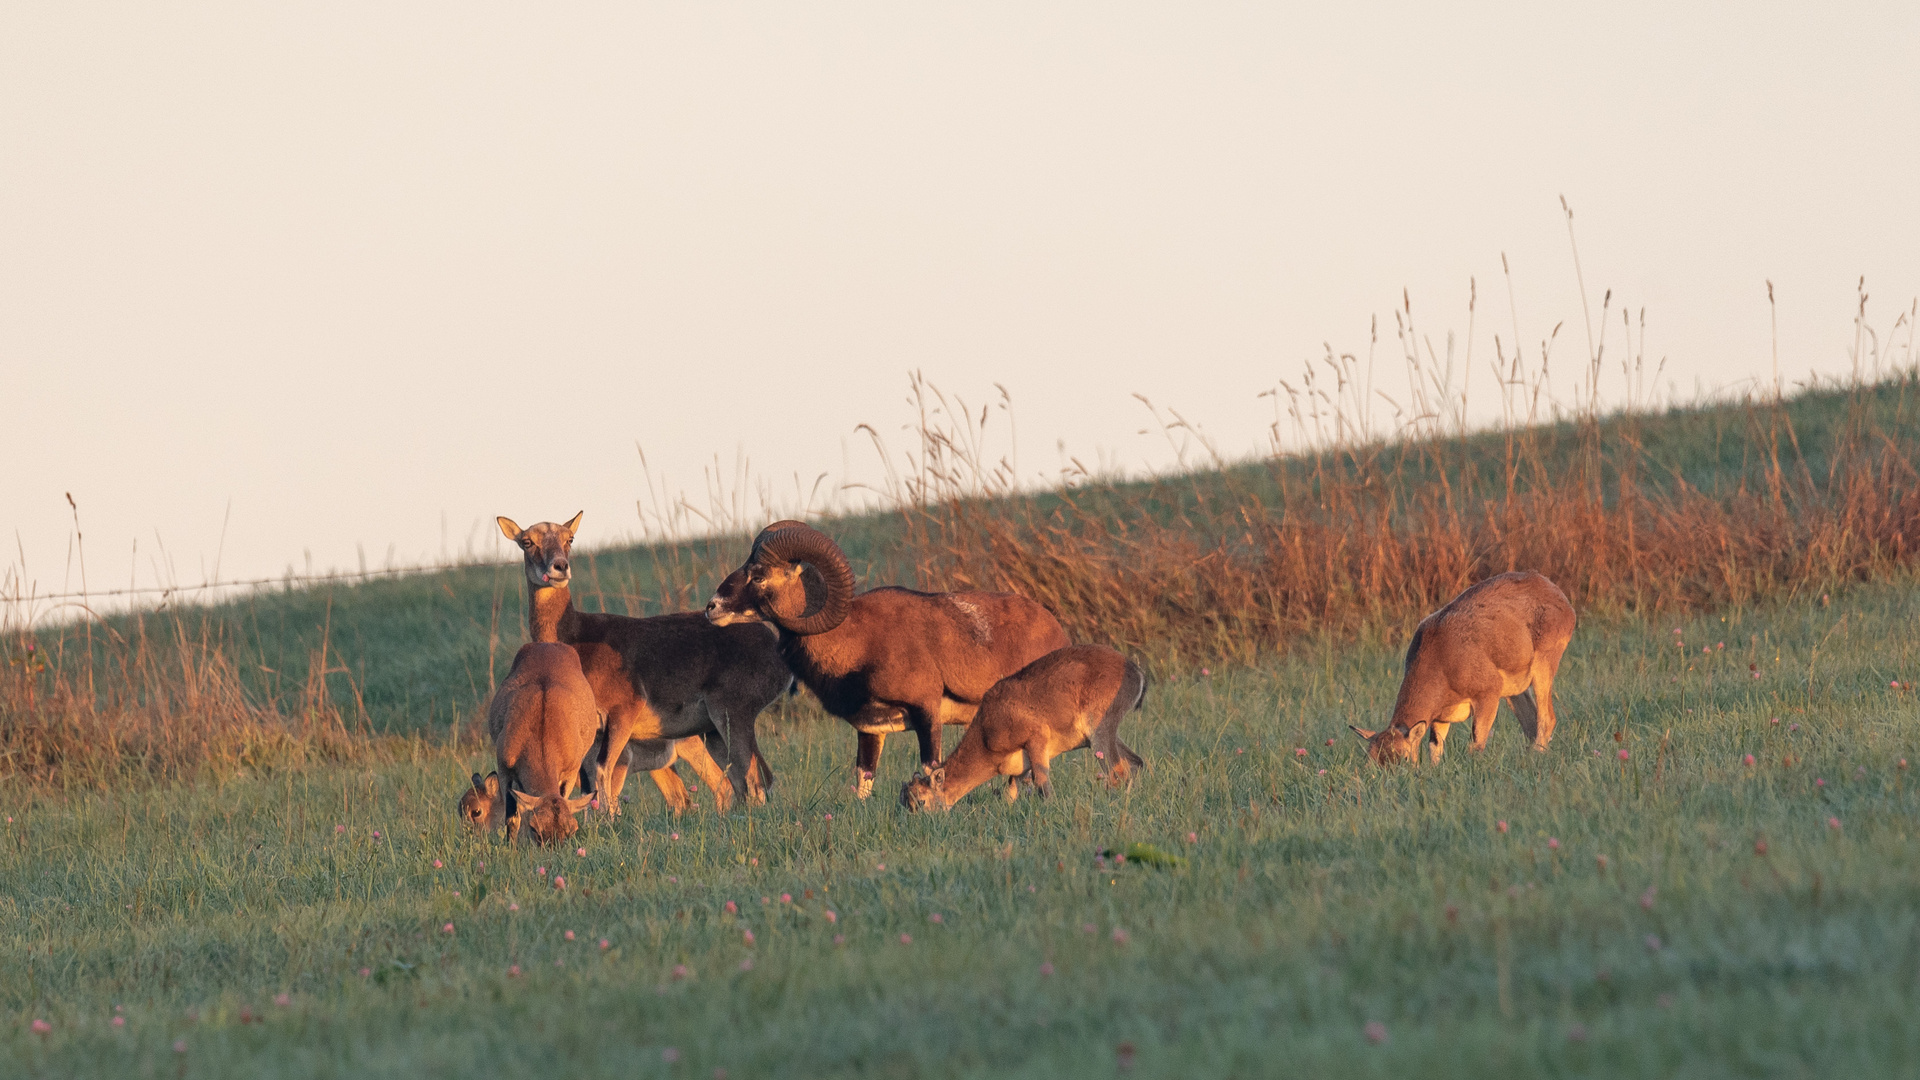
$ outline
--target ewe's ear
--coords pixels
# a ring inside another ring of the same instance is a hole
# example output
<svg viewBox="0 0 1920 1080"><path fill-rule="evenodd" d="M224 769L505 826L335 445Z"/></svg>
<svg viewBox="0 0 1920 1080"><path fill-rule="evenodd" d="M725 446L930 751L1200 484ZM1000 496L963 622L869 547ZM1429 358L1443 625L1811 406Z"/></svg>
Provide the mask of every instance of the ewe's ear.
<svg viewBox="0 0 1920 1080"><path fill-rule="evenodd" d="M501 516L496 518L496 522L501 531L509 540L518 541L523 530L509 518Z"/></svg>
<svg viewBox="0 0 1920 1080"><path fill-rule="evenodd" d="M499 779L497 771L488 775L480 786L481 792L490 798L497 798L499 794Z"/></svg>
<svg viewBox="0 0 1920 1080"><path fill-rule="evenodd" d="M574 813L578 813L588 808L595 798L593 794L584 794L568 800L569 810Z"/></svg>
<svg viewBox="0 0 1920 1080"><path fill-rule="evenodd" d="M471 785L474 791L478 793L484 793L484 788L482 779L479 774L476 772L471 775Z"/></svg>
<svg viewBox="0 0 1920 1080"><path fill-rule="evenodd" d="M516 805L520 811L529 811L538 806L541 800L538 796L531 795L518 789L512 789Z"/></svg>
<svg viewBox="0 0 1920 1080"><path fill-rule="evenodd" d="M577 533L579 524L584 515L584 511L577 513L577 514L563 526L570 539Z"/></svg>
<svg viewBox="0 0 1920 1080"><path fill-rule="evenodd" d="M940 766L930 770L928 774L928 778L931 785L935 790L941 789L944 783L946 770L944 766Z"/></svg>
<svg viewBox="0 0 1920 1080"><path fill-rule="evenodd" d="M1353 725L1349 725L1350 730L1356 734L1362 741L1370 743L1377 733L1372 731L1365 730Z"/></svg>

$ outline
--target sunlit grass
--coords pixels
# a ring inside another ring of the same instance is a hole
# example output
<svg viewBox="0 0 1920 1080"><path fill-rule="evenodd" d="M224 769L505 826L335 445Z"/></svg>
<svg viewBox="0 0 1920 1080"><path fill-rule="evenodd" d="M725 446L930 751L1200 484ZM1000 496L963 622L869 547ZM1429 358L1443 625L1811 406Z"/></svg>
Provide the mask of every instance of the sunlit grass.
<svg viewBox="0 0 1920 1080"><path fill-rule="evenodd" d="M1577 632L1559 683L1561 726L1550 754L1531 753L1504 712L1484 756L1455 739L1439 768L1383 772L1368 767L1345 725L1384 717L1397 685L1399 640L1306 643L1281 661L1160 680L1124 734L1151 765L1130 792L1100 788L1083 753L1056 769L1056 799L1005 805L985 788L947 815L909 816L892 801L911 750L890 749L878 798L856 803L847 784L853 736L802 699L781 705L762 742L781 779L766 808L670 818L649 786L619 822L591 821L565 850L502 846L459 831L451 804L479 757L416 742L402 759L247 775L224 784L59 796L16 789L0 839L0 1071L26 1075L473 1075L481 1071L680 1076L1110 1075L1129 1045L1136 1075L1574 1075L1905 1074L1920 1066L1915 977L1920 977L1920 798L1902 758L1920 760L1914 722L1920 592L1904 582L1674 623L1588 620ZM1179 871L1100 864L1097 850L1143 840L1190 859Z"/></svg>

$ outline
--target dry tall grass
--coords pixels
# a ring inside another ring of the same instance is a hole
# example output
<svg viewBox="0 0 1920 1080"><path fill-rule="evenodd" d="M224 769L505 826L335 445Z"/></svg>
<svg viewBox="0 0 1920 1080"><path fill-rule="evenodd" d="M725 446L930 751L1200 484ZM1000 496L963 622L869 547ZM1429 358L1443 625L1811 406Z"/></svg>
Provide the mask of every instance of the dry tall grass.
<svg viewBox="0 0 1920 1080"><path fill-rule="evenodd" d="M1403 629L1477 579L1520 567L1546 573L1585 611L1658 613L1738 605L1802 588L1884 576L1910 564L1920 546L1920 436L1912 312L1903 314L1886 337L1906 344L1892 357L1865 326L1863 292L1852 381L1808 392L1842 399L1843 416L1819 446L1805 446L1778 391L1755 391L1738 404L1740 461L1699 487L1686 474L1729 447L1688 445L1689 410L1662 417L1641 394L1645 369L1636 355L1621 365L1629 408L1606 416L1598 408L1605 339L1592 350L1574 408L1560 411L1545 392L1550 340L1532 373L1504 349L1496 369L1504 396L1500 421L1488 431L1468 427L1464 380L1456 387L1450 347L1445 367L1415 345L1409 317L1399 328L1413 393L1395 440L1373 438L1359 360L1330 355L1298 390L1281 384L1295 438L1310 450L1229 468L1132 484L1083 484L1040 496L1013 493L1009 467L982 455L988 418L916 380L921 409L918 445L889 480L905 528L897 569L926 589L980 588L1023 593L1052 607L1077 640L1111 643L1164 667L1253 660L1307 634ZM1177 414L1165 427L1196 435Z"/></svg>
<svg viewBox="0 0 1920 1080"><path fill-rule="evenodd" d="M232 649L212 634L210 619L178 613L133 616L125 634L104 622L65 627L45 640L24 633L4 640L8 664L0 676L0 772L54 787L101 787L132 781L179 780L297 766L319 760L345 760L361 751L326 686L326 677L345 670L331 666L324 650L315 656L295 715L286 715L244 688Z"/></svg>

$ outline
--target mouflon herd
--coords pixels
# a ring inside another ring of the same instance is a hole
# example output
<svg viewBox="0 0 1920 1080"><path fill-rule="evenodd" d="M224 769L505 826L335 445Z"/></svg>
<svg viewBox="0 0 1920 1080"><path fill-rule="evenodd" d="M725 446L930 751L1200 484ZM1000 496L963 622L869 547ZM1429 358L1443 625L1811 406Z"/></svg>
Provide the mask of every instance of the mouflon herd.
<svg viewBox="0 0 1920 1080"><path fill-rule="evenodd" d="M906 809L946 809L995 775L1008 777L1004 798L1017 799L1024 779L1041 798L1051 795L1049 764L1060 754L1091 746L1099 773L1108 785L1129 784L1146 762L1119 738L1119 723L1144 702L1148 679L1140 665L1108 646L1072 643L1053 613L1025 596L972 590L931 593L887 585L856 593L852 565L830 537L800 521L777 521L760 532L745 563L722 580L703 612L640 617L581 612L571 603L571 548L583 514L563 524L543 522L524 529L502 516L497 525L523 552L530 635L490 703L487 722L497 768L462 792L458 813L469 826L553 843L577 831L576 815L595 806L617 815L626 778L636 768L647 773L676 813L688 806L690 794L673 765L685 760L724 811L739 799L763 804L775 778L755 739L757 717L798 683L856 732L855 787L860 798L870 796L886 734L912 731L922 767L899 793ZM1484 748L1501 699L1507 699L1535 750L1545 751L1555 727L1552 685L1574 627L1575 612L1560 589L1536 572L1509 572L1478 582L1419 623L1408 648L1401 686L1388 726L1377 732L1353 727L1379 765L1440 759L1450 724L1472 718L1472 749ZM942 728L950 724L966 727L951 755L942 755Z"/></svg>

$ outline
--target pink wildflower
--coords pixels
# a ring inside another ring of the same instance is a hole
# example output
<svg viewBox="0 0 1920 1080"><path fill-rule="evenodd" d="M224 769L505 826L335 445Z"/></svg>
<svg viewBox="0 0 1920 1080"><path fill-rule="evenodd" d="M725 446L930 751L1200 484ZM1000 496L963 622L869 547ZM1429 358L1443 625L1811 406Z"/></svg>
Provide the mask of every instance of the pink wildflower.
<svg viewBox="0 0 1920 1080"><path fill-rule="evenodd" d="M727 900L724 905L724 910L731 915L737 913L737 903L732 900Z"/></svg>
<svg viewBox="0 0 1920 1080"><path fill-rule="evenodd" d="M1303 747L1296 748L1295 753L1297 757L1306 757L1309 751Z"/></svg>
<svg viewBox="0 0 1920 1080"><path fill-rule="evenodd" d="M557 890L561 890L566 888L566 879L562 876L556 875L553 880L553 887Z"/></svg>
<svg viewBox="0 0 1920 1080"><path fill-rule="evenodd" d="M185 1038L176 1039L173 1045L173 1051L177 1054L185 1054L187 1051L187 1043Z"/></svg>
<svg viewBox="0 0 1920 1080"><path fill-rule="evenodd" d="M1111 939L1117 944L1126 944L1129 940L1129 935L1124 929L1116 927L1111 934Z"/></svg>
<svg viewBox="0 0 1920 1080"><path fill-rule="evenodd" d="M510 978L518 978L521 974L521 969L519 965L515 964L510 966L507 973Z"/></svg>
<svg viewBox="0 0 1920 1080"><path fill-rule="evenodd" d="M575 932L572 930L568 930L564 932L564 940L571 941L575 940Z"/></svg>
<svg viewBox="0 0 1920 1080"><path fill-rule="evenodd" d="M1365 1025L1364 1036L1368 1042L1376 1045L1385 1043L1388 1039L1388 1033L1384 1023L1377 1021L1370 1021Z"/></svg>
<svg viewBox="0 0 1920 1080"><path fill-rule="evenodd" d="M903 932L899 936L899 940L902 945L906 945L911 944L912 940L911 935Z"/></svg>
<svg viewBox="0 0 1920 1080"><path fill-rule="evenodd" d="M1504 834L1508 833L1509 829L1508 821L1503 820L1496 821L1496 828L1499 833Z"/></svg>
<svg viewBox="0 0 1920 1080"><path fill-rule="evenodd" d="M1841 827L1841 821L1836 817L1830 817L1827 823L1830 829L1835 830L1839 830Z"/></svg>
<svg viewBox="0 0 1920 1080"><path fill-rule="evenodd" d="M790 893L782 893L780 897L781 904L791 904L792 898Z"/></svg>
<svg viewBox="0 0 1920 1080"><path fill-rule="evenodd" d="M743 930L743 940L744 944L750 947L755 944L755 937L751 929Z"/></svg>
<svg viewBox="0 0 1920 1080"><path fill-rule="evenodd" d="M944 920L941 913L935 912L928 915L928 921L933 924L942 924Z"/></svg>
<svg viewBox="0 0 1920 1080"><path fill-rule="evenodd" d="M1625 748L1621 748L1617 754L1618 759L1623 762L1629 760L1630 756L1629 750Z"/></svg>
<svg viewBox="0 0 1920 1080"><path fill-rule="evenodd" d="M1550 837L1548 841L1548 846L1550 850L1558 850L1560 846L1560 843L1557 838Z"/></svg>
<svg viewBox="0 0 1920 1080"><path fill-rule="evenodd" d="M51 1032L52 1028L51 1024L47 1020L36 1018L31 1023L31 1028L36 1034L45 1035Z"/></svg>
<svg viewBox="0 0 1920 1080"><path fill-rule="evenodd" d="M689 973L686 964L676 964L672 971L672 978L676 980L683 980L687 978Z"/></svg>
<svg viewBox="0 0 1920 1080"><path fill-rule="evenodd" d="M453 922L449 922L443 925L443 933L452 934L456 931Z"/></svg>
<svg viewBox="0 0 1920 1080"><path fill-rule="evenodd" d="M432 864L434 869L439 869L443 868L443 864L441 860L435 859Z"/></svg>
<svg viewBox="0 0 1920 1080"><path fill-rule="evenodd" d="M836 946L844 946L845 942L845 938L843 934L836 934L832 940L832 943Z"/></svg>
<svg viewBox="0 0 1920 1080"><path fill-rule="evenodd" d="M1651 911L1653 909L1657 892L1657 885L1650 884L1640 897L1640 905L1645 910Z"/></svg>
<svg viewBox="0 0 1920 1080"><path fill-rule="evenodd" d="M276 1006L285 1007L290 1006L290 994L283 992L274 997L273 1001Z"/></svg>
<svg viewBox="0 0 1920 1080"><path fill-rule="evenodd" d="M741 959L739 966L739 970L743 972L748 972L753 969L754 963L751 957Z"/></svg>
<svg viewBox="0 0 1920 1080"><path fill-rule="evenodd" d="M610 941L606 937L599 940L599 948L604 951L610 949Z"/></svg>
<svg viewBox="0 0 1920 1080"><path fill-rule="evenodd" d="M832 910L825 910L824 915L829 924L837 924L837 913Z"/></svg>
<svg viewBox="0 0 1920 1080"><path fill-rule="evenodd" d="M1743 760L1743 764L1748 767L1752 767L1757 763L1754 755L1750 753L1744 756Z"/></svg>
<svg viewBox="0 0 1920 1080"><path fill-rule="evenodd" d="M125 1016L114 1016L110 1021L113 1027L124 1027L125 1023Z"/></svg>
<svg viewBox="0 0 1920 1080"><path fill-rule="evenodd" d="M1054 966L1049 962L1044 962L1040 965L1039 972L1043 977L1051 977L1055 972Z"/></svg>

